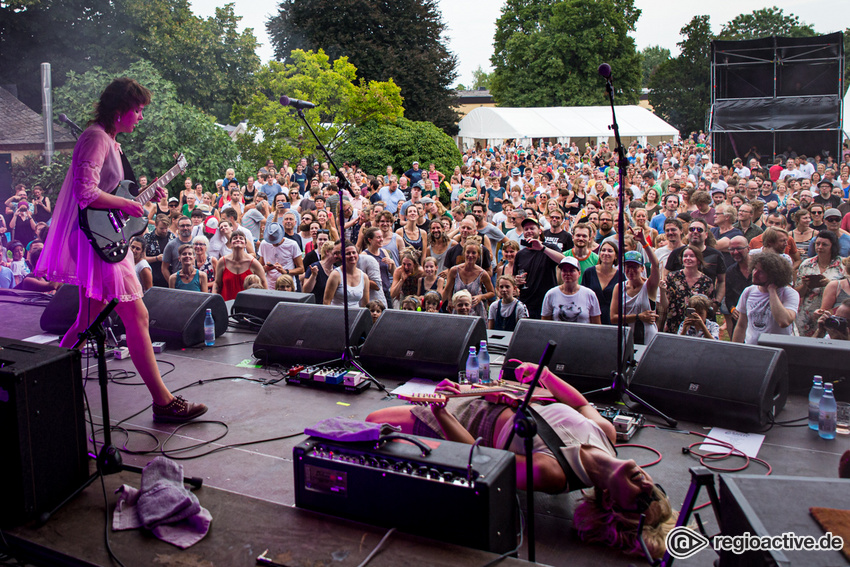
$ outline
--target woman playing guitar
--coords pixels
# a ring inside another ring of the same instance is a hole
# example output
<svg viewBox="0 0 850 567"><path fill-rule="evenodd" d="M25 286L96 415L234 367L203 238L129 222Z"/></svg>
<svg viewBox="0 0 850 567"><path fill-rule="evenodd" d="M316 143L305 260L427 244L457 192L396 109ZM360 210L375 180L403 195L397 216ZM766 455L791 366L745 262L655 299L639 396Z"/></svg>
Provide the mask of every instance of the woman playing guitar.
<svg viewBox="0 0 850 567"><path fill-rule="evenodd" d="M666 533L674 527L677 516L664 493L634 461L618 459L613 443L616 439L616 430L575 388L544 368L539 382L558 402L534 408L554 431L562 444L561 451L570 470L563 470L558 460L539 436L535 437L533 453L534 489L554 494L592 487L595 495L584 499L575 512L574 523L583 539L620 547L631 554L642 552L636 534L641 513L647 514L642 536L654 557L664 554ZM399 425L404 433L472 444L478 436L483 438L483 445L502 449L512 428L515 409L481 399L462 398L461 402L439 403L422 406L405 406L384 408L369 415L366 421ZM508 449L516 454L517 488L525 490L527 483L523 441L516 435ZM518 382L530 382L536 371L537 364L524 363L515 368ZM438 393L461 394L459 384L445 380L438 385Z"/></svg>
<svg viewBox="0 0 850 567"><path fill-rule="evenodd" d="M163 382L155 360L148 328L148 312L142 300L142 289L134 270L133 256L127 255L121 262L109 263L100 258L79 227L78 210L88 207L99 209L117 209L130 216L141 217L146 213L141 203L110 194L125 177L120 147L115 138L118 133L130 133L143 118L142 110L151 100L151 92L132 79L122 78L113 81L102 93L88 128L80 137L73 152L73 160L59 195L48 237L36 271L50 280L79 286L79 307L77 320L61 340L61 347L72 347L80 335L112 299L120 301L115 309L125 325L128 349L135 366L153 398L154 421L180 422L192 420L207 411L206 405L190 403L180 397L173 396ZM158 188L157 199L165 197L165 189Z"/></svg>

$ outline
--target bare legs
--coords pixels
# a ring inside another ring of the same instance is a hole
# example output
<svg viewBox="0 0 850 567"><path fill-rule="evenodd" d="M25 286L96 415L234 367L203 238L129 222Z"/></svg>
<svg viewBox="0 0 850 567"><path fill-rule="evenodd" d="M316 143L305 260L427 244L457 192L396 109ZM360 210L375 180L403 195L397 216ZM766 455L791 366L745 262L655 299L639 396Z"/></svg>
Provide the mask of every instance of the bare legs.
<svg viewBox="0 0 850 567"><path fill-rule="evenodd" d="M115 310L125 325L127 342L132 361L149 391L155 404L163 406L169 404L174 398L162 380L155 358L148 329L148 312L142 300L138 299L134 301L119 303ZM71 348L78 339L78 335L83 332L102 310L105 306L104 302L85 297L85 288L80 287L79 310L77 319L59 344L66 348Z"/></svg>
<svg viewBox="0 0 850 567"><path fill-rule="evenodd" d="M387 423L401 427L403 433L412 435L416 419L411 412L412 406L394 406L377 410L366 417L366 422L377 423Z"/></svg>

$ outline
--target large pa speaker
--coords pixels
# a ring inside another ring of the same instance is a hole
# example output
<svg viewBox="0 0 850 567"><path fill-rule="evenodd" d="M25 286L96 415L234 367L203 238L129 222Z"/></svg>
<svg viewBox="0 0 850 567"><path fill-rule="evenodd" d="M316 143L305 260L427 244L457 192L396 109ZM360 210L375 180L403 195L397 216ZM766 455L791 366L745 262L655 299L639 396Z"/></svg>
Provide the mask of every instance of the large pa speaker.
<svg viewBox="0 0 850 567"><path fill-rule="evenodd" d="M312 293L304 293L290 292L262 289L249 289L238 293L231 309L231 314L247 314L265 320L277 304L282 302L293 303L315 303L315 295Z"/></svg>
<svg viewBox="0 0 850 567"><path fill-rule="evenodd" d="M759 336L758 344L762 346L781 348L787 355L789 367L789 391L793 394L807 395L812 385L813 375L820 375L827 382L833 382L835 397L842 401L850 401L850 385L847 380L850 375L850 341L772 334L765 333Z"/></svg>
<svg viewBox="0 0 850 567"><path fill-rule="evenodd" d="M672 417L696 423L748 431L762 428L781 412L786 402L788 391L788 365L786 353L780 349L660 333L647 346L636 369L629 389L637 395Z"/></svg>
<svg viewBox="0 0 850 567"><path fill-rule="evenodd" d="M506 376L513 378L512 371L519 365L510 359L538 363L549 340L554 340L557 344L548 368L555 374L582 392L610 386L613 381L612 372L617 371L617 342L618 332L616 326L521 319L514 331L503 365ZM624 369L629 372L634 356L634 347L631 329L626 326L624 351L628 365Z"/></svg>
<svg viewBox="0 0 850 567"><path fill-rule="evenodd" d="M215 337L221 336L227 330L229 319L226 305L221 295L199 292L158 287L152 287L145 294L143 300L149 312L150 337L153 342L162 341L172 347L195 346L204 342L204 324L206 309L211 309L215 324Z"/></svg>
<svg viewBox="0 0 850 567"><path fill-rule="evenodd" d="M446 378L457 380L459 370L464 369L470 346L478 347L481 341L487 341L486 328L482 317L438 314L414 311L386 310L381 315L361 350L361 362L372 375L378 377L403 379L415 377L439 380Z"/></svg>
<svg viewBox="0 0 850 567"><path fill-rule="evenodd" d="M289 303L279 303L267 317L256 338L253 349L254 356L264 362L310 365L337 359L343 354L345 348L344 307L309 304ZM349 337L351 346L359 346L372 326L371 314L367 308L350 308L349 313Z"/></svg>
<svg viewBox="0 0 850 567"><path fill-rule="evenodd" d="M77 285L65 284L58 289L42 313L40 320L40 327L46 333L54 334L62 336L71 328L76 320L79 310L79 289ZM114 310L107 319L105 325L111 328L116 335L123 333L123 325Z"/></svg>
<svg viewBox="0 0 850 567"><path fill-rule="evenodd" d="M80 357L79 351L0 338L0 453L4 457L0 469L0 483L3 503L0 507L0 526L7 527L24 523L55 507L82 485L89 474L86 445Z"/></svg>

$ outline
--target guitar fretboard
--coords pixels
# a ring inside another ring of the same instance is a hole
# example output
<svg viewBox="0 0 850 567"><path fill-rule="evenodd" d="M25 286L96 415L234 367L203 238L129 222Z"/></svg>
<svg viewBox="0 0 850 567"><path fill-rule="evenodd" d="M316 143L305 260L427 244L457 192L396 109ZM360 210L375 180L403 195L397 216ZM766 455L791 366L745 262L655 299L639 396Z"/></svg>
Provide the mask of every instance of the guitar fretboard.
<svg viewBox="0 0 850 567"><path fill-rule="evenodd" d="M149 186L134 199L142 205L144 205L152 199L156 193L156 190L169 184L174 178L185 170L185 165L181 158L178 163Z"/></svg>

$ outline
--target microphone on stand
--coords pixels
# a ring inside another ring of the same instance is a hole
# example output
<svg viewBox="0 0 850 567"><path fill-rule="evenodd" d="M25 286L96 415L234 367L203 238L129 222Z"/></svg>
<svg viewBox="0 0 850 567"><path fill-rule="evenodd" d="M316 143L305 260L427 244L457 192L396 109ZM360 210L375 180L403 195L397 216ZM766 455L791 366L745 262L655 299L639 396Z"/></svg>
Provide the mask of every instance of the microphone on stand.
<svg viewBox="0 0 850 567"><path fill-rule="evenodd" d="M315 104L310 102L296 99L292 99L285 95L282 95L279 100L281 105L285 106L289 106L299 110L316 108Z"/></svg>
<svg viewBox="0 0 850 567"><path fill-rule="evenodd" d="M602 63L598 68L598 73L610 83L612 79L611 80L612 74L612 70L611 66L607 63Z"/></svg>
<svg viewBox="0 0 850 567"><path fill-rule="evenodd" d="M58 115L59 121L67 124L72 130L72 131L80 135L83 131L78 125L68 118L66 114L63 113Z"/></svg>

